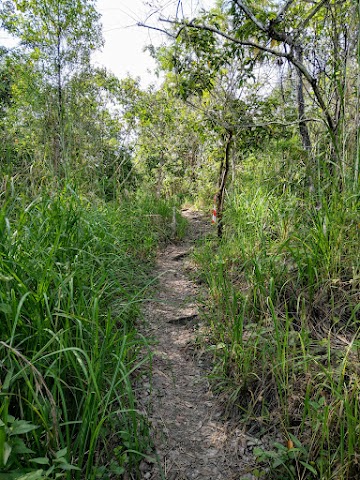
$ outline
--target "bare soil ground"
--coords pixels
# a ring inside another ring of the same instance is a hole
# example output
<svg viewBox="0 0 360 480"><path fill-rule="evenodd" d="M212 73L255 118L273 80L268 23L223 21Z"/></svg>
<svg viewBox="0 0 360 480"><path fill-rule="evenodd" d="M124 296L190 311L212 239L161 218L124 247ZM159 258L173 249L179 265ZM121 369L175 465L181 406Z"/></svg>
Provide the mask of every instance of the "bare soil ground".
<svg viewBox="0 0 360 480"><path fill-rule="evenodd" d="M199 286L190 279L187 272L192 268L190 255L196 239L208 234L210 229L208 219L204 219L199 213L188 210L182 213L190 222L188 234L185 240L179 244L171 244L158 254L156 270L159 279L154 298L145 307L145 324L140 328L141 333L152 340L152 381L145 374L142 381L140 401L148 417L153 429L153 439L159 460L158 465L152 465L143 461L141 468L144 479L188 480L192 479L205 480L215 480L250 479L254 478L250 473L254 465L253 448L260 442L239 429L233 421L225 419L223 405L211 392L202 358L194 353L194 345L201 316L199 318Z"/></svg>

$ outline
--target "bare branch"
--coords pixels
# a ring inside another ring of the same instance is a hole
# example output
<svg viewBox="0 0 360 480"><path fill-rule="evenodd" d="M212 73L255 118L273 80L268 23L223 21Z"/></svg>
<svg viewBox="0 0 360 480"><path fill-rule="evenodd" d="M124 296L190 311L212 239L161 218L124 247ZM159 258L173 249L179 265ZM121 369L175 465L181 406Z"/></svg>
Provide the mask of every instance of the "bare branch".
<svg viewBox="0 0 360 480"><path fill-rule="evenodd" d="M258 20L254 14L247 5L246 5L240 0L235 0L235 2L238 6L254 24L262 31L266 33L267 29L263 23Z"/></svg>
<svg viewBox="0 0 360 480"><path fill-rule="evenodd" d="M262 128L267 127L273 125L284 127L298 126L301 120L297 120L289 122L284 119L275 119L273 120L265 121L261 123L251 122L253 123L245 123L242 121L238 124L236 126L238 130L245 130L251 128ZM199 111L209 120L214 122L228 131L234 131L234 125L224 121L218 117L214 116L211 111L209 112L208 108L202 107L187 99L185 103L195 110ZM313 118L303 118L301 122L307 122L324 123L324 120L317 118Z"/></svg>
<svg viewBox="0 0 360 480"><path fill-rule="evenodd" d="M148 29L158 31L165 34L170 37L174 39L176 39L177 36L174 35L167 31L160 28L144 24L145 23L139 22L137 24L138 27L144 27ZM176 23L175 21L174 23Z"/></svg>
<svg viewBox="0 0 360 480"><path fill-rule="evenodd" d="M250 8L243 3L242 0L235 0L235 2L239 7L245 14L254 24L259 30L267 34L271 38L277 41L283 42L287 44L291 47L295 47L295 43L293 40L291 35L284 32L278 31L275 27L278 22L274 21L269 22L269 24L265 25L259 21L250 9ZM289 7L290 5L290 0L289 1Z"/></svg>
<svg viewBox="0 0 360 480"><path fill-rule="evenodd" d="M264 122L266 123L246 124L241 124L241 128L257 128L269 126L274 125L276 125L284 127L297 126L300 124L299 120L291 122L287 122L279 120L273 120L275 121ZM322 123L322 120L314 118L305 118L300 121L303 122L313 122Z"/></svg>
<svg viewBox="0 0 360 480"><path fill-rule="evenodd" d="M277 14L277 16L274 22L276 24L281 22L283 18L282 18L291 5L296 0L288 0L280 9Z"/></svg>
<svg viewBox="0 0 360 480"><path fill-rule="evenodd" d="M328 2L328 0L321 0L313 9L305 19L301 22L297 28L293 37L295 39L299 38L311 20L324 5L324 4Z"/></svg>
<svg viewBox="0 0 360 480"><path fill-rule="evenodd" d="M214 27L206 25L196 24L192 22L176 22L169 19L161 18L159 20L163 22L181 26L181 27L175 36L177 38L181 32L185 27L191 28L199 30L204 30L209 31L226 39L232 42L242 46L249 46L271 54L276 56L283 57L287 58L288 54L263 46L251 41L246 41L240 40Z"/></svg>

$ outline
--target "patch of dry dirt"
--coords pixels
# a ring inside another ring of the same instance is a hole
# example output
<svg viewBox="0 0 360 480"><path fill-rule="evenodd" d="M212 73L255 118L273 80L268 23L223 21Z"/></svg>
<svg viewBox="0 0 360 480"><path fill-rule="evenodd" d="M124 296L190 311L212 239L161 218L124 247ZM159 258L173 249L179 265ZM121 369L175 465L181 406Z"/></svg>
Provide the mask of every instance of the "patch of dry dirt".
<svg viewBox="0 0 360 480"><path fill-rule="evenodd" d="M144 479L188 480L192 479L205 480L216 480L249 479L253 478L250 472L254 459L251 453L258 440L247 435L241 431L231 422L223 418L223 408L218 399L212 394L201 360L192 354L196 333L195 325L199 322L198 286L185 274L189 267L189 255L196 239L209 233L209 225L199 213L188 210L182 213L191 222L187 238L180 244L170 245L157 256L156 273L159 278L157 290L154 297L145 307L145 323L140 329L142 334L153 340L152 381L144 376L141 388L142 395L140 401L148 417L153 429L153 438L160 464L154 466L143 462L141 468Z"/></svg>

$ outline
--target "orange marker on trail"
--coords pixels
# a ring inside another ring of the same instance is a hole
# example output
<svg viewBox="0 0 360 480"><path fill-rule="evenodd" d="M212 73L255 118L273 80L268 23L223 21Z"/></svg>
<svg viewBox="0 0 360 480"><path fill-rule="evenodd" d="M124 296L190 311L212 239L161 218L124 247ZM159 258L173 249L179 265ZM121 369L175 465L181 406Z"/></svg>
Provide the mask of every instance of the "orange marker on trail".
<svg viewBox="0 0 360 480"><path fill-rule="evenodd" d="M214 196L214 204L212 212L212 222L210 223L215 224L217 220L216 200L216 196Z"/></svg>

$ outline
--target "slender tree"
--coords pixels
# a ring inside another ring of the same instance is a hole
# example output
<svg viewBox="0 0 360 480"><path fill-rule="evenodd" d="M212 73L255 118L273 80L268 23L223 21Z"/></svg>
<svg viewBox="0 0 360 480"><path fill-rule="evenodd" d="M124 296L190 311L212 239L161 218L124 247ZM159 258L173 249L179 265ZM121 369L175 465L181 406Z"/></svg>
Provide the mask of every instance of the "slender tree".
<svg viewBox="0 0 360 480"><path fill-rule="evenodd" d="M67 160L67 150L65 130L67 103L65 96L65 88L71 77L80 71L89 69L91 53L103 43L100 31L99 16L93 0L10 0L2 6L1 14L4 27L13 35L20 39L22 49L29 54L37 69L41 74L46 87L42 89L48 98L47 102L51 107L47 121L48 133L53 139L53 164L55 171L66 167Z"/></svg>

